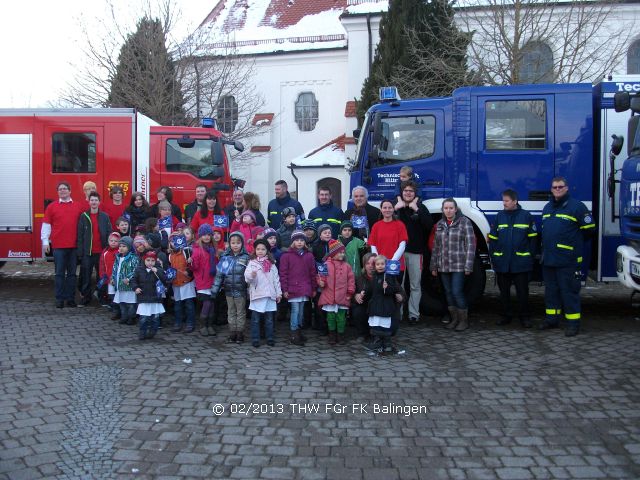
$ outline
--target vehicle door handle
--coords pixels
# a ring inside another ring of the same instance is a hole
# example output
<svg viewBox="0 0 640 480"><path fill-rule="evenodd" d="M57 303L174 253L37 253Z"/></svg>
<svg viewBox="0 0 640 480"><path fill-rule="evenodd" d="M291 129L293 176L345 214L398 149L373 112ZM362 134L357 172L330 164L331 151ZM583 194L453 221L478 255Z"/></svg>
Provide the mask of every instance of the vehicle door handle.
<svg viewBox="0 0 640 480"><path fill-rule="evenodd" d="M427 186L438 186L442 185L442 182L437 180L427 180L423 182L422 181L422 185Z"/></svg>

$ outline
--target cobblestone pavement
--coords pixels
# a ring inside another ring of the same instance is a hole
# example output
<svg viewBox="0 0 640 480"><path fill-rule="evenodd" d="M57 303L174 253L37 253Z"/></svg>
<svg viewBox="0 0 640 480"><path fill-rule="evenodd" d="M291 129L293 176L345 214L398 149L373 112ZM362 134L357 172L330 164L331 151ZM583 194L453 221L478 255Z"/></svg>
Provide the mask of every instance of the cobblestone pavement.
<svg viewBox="0 0 640 480"><path fill-rule="evenodd" d="M625 292L616 285L590 286L584 290L586 325L581 335L567 340L561 331L541 332L494 327L496 295L493 285L473 315L473 328L458 334L443 330L435 317L415 327L402 326L397 343L407 354L391 358L370 357L356 340L332 349L313 331L307 348L289 347L284 340L285 324L279 324L276 347L224 344L224 328L216 338L170 333L164 328L153 341L138 342L135 327L117 325L101 307L54 309L51 265L16 264L0 269L0 478L147 478L396 479L640 478L640 324ZM384 405L424 407L420 411L384 413ZM542 311L541 289L534 284L532 298L537 311Z"/></svg>

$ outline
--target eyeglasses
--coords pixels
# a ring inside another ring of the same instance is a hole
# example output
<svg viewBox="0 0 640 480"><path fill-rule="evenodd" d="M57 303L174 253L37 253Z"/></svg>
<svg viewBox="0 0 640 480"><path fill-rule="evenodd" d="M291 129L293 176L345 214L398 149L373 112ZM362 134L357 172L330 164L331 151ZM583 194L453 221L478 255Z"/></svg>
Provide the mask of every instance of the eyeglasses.
<svg viewBox="0 0 640 480"><path fill-rule="evenodd" d="M562 185L560 186L552 186L551 188L555 190L560 190L566 188L566 185Z"/></svg>

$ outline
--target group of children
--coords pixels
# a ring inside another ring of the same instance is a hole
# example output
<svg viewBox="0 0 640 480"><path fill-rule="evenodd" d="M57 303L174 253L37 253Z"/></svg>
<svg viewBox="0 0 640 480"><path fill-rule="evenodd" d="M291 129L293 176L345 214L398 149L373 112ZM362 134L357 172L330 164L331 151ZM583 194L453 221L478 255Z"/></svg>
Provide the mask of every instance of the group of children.
<svg viewBox="0 0 640 480"><path fill-rule="evenodd" d="M294 209L284 209L282 225L278 231L268 228L258 232L250 232L250 222L241 221L233 225L226 241L224 231L209 224L201 224L196 232L181 222L172 222L170 227L151 221L146 227L146 235L126 236L129 226L125 218L119 218L114 232L109 236L109 246L102 252L100 264L100 279L114 314L112 318L123 324L134 324L137 314L139 325L139 340L153 338L160 326L160 315L164 313L168 297L173 296L174 322L172 332L192 333L196 327L196 299L200 305L201 335L215 335L216 301L219 292L223 291L226 298L229 342L242 343L247 319L247 297L249 301L251 341L254 347L260 347L262 321L267 345L275 345L274 324L276 312L290 310L290 343L302 346L306 340L303 333L306 302L315 304L316 315L325 321L330 345L344 342L346 318L356 290L356 277L362 276L361 257L367 245L354 236L351 222L343 222L339 239L332 239L330 226L307 221L299 225ZM367 282L368 287L359 293L368 299L371 333L382 338L391 331L390 318L399 305L396 299L398 284L384 273L385 259L380 256L381 282Z"/></svg>

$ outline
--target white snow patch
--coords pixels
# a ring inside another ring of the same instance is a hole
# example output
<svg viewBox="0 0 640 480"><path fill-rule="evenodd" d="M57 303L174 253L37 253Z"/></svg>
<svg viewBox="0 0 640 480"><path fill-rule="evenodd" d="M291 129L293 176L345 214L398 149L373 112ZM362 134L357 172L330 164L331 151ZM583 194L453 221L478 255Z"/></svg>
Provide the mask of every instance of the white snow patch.
<svg viewBox="0 0 640 480"><path fill-rule="evenodd" d="M350 14L360 14L373 13L384 12L388 11L389 5L389 1L387 0L372 1L352 0L349 4L345 10L345 13Z"/></svg>

